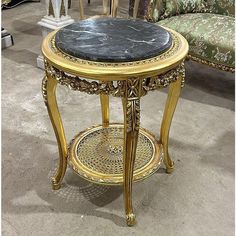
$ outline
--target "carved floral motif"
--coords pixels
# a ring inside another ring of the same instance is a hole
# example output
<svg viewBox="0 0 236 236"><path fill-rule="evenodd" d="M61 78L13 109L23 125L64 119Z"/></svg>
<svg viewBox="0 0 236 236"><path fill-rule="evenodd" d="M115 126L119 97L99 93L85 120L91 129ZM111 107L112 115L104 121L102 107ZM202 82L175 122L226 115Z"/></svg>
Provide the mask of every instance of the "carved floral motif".
<svg viewBox="0 0 236 236"><path fill-rule="evenodd" d="M90 94L104 94L111 95L117 97L124 97L125 93L125 85L126 81L101 81L99 82L91 80L82 79L77 76L70 75L58 69L50 64L45 60L45 67L46 75L56 79L60 85L64 85L68 87L72 90L76 90ZM163 74L158 75L154 77L142 79L132 78L128 79L127 82L128 93L129 93L128 97L137 97L140 92L140 96L144 96L148 91L155 90L160 88L167 87L170 83L175 82L180 75L182 79L182 86L184 83L184 78L185 72L184 67L184 63L182 63L174 69L173 69ZM140 81L142 85L139 92L137 87Z"/></svg>

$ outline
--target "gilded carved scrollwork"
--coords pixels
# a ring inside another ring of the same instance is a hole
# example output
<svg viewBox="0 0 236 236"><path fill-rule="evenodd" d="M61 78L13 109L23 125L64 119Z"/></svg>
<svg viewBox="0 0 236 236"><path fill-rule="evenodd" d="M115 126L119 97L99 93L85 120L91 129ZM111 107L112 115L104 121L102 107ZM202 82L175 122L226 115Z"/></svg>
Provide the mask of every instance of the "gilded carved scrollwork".
<svg viewBox="0 0 236 236"><path fill-rule="evenodd" d="M45 104L47 103L47 76L44 76L43 80L42 81L42 94Z"/></svg>
<svg viewBox="0 0 236 236"><path fill-rule="evenodd" d="M58 84L64 85L68 87L72 90L76 90L90 94L102 94L111 95L117 97L124 97L125 93L125 81L103 81L99 82L90 80L82 79L77 76L70 75L58 69L51 65L45 60L45 68L47 76L50 76L56 79L60 83ZM182 81L182 88L184 85L185 72L184 65L183 61L179 66L165 73L155 76L143 79L139 79L131 78L127 80L127 87L130 87L128 96L132 97L139 92L140 92L140 96L146 95L148 91L150 91L166 87L177 80L181 75ZM141 85L141 91L138 91L137 87L140 81Z"/></svg>
<svg viewBox="0 0 236 236"><path fill-rule="evenodd" d="M137 131L139 130L140 122L140 101L142 86L141 88L142 82L142 80L138 78L131 78L127 80L126 89L126 100L127 98L126 112L127 132L132 131Z"/></svg>
<svg viewBox="0 0 236 236"><path fill-rule="evenodd" d="M169 86L170 84L174 82L180 77L182 78L181 86L183 87L184 86L185 78L185 71L184 64L183 62L176 68L171 70L164 74L161 74L157 76L149 78L144 79L142 87L144 91L143 92L145 93L149 91L158 89Z"/></svg>
<svg viewBox="0 0 236 236"><path fill-rule="evenodd" d="M58 84L64 85L68 87L72 90L76 90L90 94L103 94L112 95L116 97L122 97L124 94L124 81L118 81L116 82L112 81L108 81L98 82L89 80L82 79L77 76L73 76L66 73L56 68L51 65L46 61L45 63L45 67L46 73L51 75L60 83Z"/></svg>
<svg viewBox="0 0 236 236"><path fill-rule="evenodd" d="M132 78L131 78L127 80L127 97L130 98L137 98L139 97L140 85L139 87L140 81L140 79Z"/></svg>
<svg viewBox="0 0 236 236"><path fill-rule="evenodd" d="M136 99L132 100L128 100L127 105L127 114L126 118L127 124L127 131L134 131L139 129L140 123L140 101L139 99Z"/></svg>

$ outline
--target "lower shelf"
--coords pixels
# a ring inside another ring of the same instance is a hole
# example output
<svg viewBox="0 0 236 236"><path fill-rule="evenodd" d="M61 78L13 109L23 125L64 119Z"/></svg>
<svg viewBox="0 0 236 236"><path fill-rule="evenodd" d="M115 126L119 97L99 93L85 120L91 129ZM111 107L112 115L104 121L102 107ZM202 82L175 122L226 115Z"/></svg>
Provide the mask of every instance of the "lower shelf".
<svg viewBox="0 0 236 236"><path fill-rule="evenodd" d="M119 185L123 184L123 141L124 131L123 124L110 124L109 127L95 126L79 133L70 143L68 152L69 154L68 159L68 163L77 174L88 180L99 184L110 185ZM139 136L134 169L133 181L139 181L151 175L159 168L162 161L162 154L161 145L150 132L142 128L140 128Z"/></svg>

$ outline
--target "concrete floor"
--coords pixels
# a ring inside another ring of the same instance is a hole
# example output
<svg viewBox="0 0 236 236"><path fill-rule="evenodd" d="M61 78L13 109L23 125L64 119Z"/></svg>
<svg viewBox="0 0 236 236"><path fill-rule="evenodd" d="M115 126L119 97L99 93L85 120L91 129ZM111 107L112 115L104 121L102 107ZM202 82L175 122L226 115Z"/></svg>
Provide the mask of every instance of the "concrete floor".
<svg viewBox="0 0 236 236"><path fill-rule="evenodd" d="M40 50L41 36L41 29L36 24L46 12L43 3L28 3L9 10L2 12L3 26L12 33L15 43L13 47L3 50L2 55L2 180L2 232L4 236L27 235L42 236L69 235L104 236L118 235L199 236L234 236L234 75L216 70L191 62L186 63L187 72L186 85L182 93L173 122L170 137L170 153L176 164L174 173L170 175L165 174L163 168L151 177L143 182L134 185L133 193L134 207L137 218L137 224L132 228L126 227L124 216L122 188L118 187L104 187L92 184L83 180L68 169L63 188L58 191L52 191L49 178L56 166L58 153L54 135L41 94L41 82L44 72L36 68L36 58ZM66 134L68 141L78 132L93 124L100 123L99 115L100 110L98 97L70 91L62 86L58 88L58 100L65 126ZM146 127L158 136L163 107L166 97L166 91L152 92L142 100L142 126ZM122 121L121 103L119 99L112 99L111 106L111 120ZM73 2L70 13L76 20L79 16L77 2ZM96 2L92 2L92 13Z"/></svg>

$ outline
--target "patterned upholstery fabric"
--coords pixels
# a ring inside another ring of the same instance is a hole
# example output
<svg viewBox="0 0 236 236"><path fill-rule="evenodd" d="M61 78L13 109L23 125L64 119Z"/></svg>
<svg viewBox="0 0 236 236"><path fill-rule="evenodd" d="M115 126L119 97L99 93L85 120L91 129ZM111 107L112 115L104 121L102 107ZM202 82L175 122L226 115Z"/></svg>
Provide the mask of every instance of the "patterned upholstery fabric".
<svg viewBox="0 0 236 236"><path fill-rule="evenodd" d="M235 16L235 0L207 0L207 6L208 12L210 12L218 14L233 16Z"/></svg>
<svg viewBox="0 0 236 236"><path fill-rule="evenodd" d="M206 11L206 7L207 5L205 1L206 0L165 0L165 11L163 15L159 18L164 18L176 15L178 15L186 13L201 12Z"/></svg>
<svg viewBox="0 0 236 236"><path fill-rule="evenodd" d="M158 22L157 24L171 28L182 34L187 39L190 46L189 55L202 60L224 66L234 69L235 65L235 50L234 46L235 36L235 21L234 17L235 13L235 0L144 0L140 0L138 15L138 17L145 18L153 22ZM130 8L132 11L134 0L130 0ZM191 12L202 12L200 13L189 13ZM204 7L201 5L204 1Z"/></svg>
<svg viewBox="0 0 236 236"><path fill-rule="evenodd" d="M169 18L162 20L157 23L159 25L165 26L174 30L182 34L187 40L189 44L190 48L189 54L198 58L218 64L224 65L230 67L235 67L235 50L234 46L235 42L235 30L234 28L235 20L233 17L220 15L216 14L206 13L194 13L192 14L185 14Z"/></svg>
<svg viewBox="0 0 236 236"><path fill-rule="evenodd" d="M151 2L151 9L149 13L149 14L154 22L172 15L177 15L185 13L196 12L205 12L219 14L224 15L235 16L235 0L202 0L204 1L198 0L150 0ZM148 10L143 9L143 12L148 12ZM148 0L144 0L144 2L150 1ZM132 1L134 0L129 0Z"/></svg>

